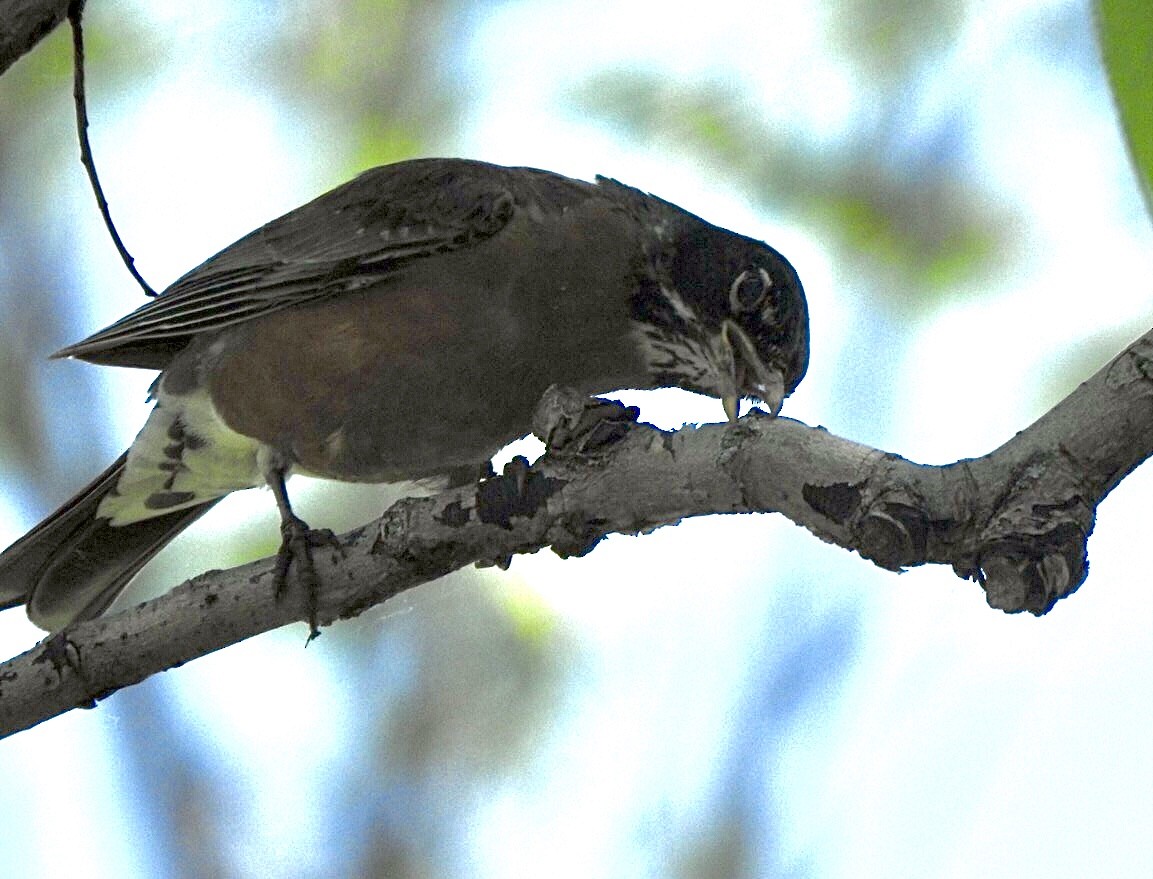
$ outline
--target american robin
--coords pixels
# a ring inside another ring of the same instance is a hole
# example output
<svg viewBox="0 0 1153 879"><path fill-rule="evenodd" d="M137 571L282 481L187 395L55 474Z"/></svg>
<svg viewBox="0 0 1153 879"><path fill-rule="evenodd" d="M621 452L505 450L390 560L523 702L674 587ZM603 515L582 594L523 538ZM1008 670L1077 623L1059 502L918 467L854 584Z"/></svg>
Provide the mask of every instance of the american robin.
<svg viewBox="0 0 1153 879"><path fill-rule="evenodd" d="M746 396L763 402L774 416L807 371L808 310L798 276L783 256L762 242L718 228L668 202L607 178L588 183L537 169L503 167L470 160L432 158L379 166L259 229L214 256L120 321L53 356L161 371L150 390L156 406L128 451L57 511L0 555L0 608L26 603L30 620L49 631L101 614L140 568L171 539L231 491L267 484L274 492L284 523L283 559L306 528L292 513L283 481L292 471L353 482L395 482L476 473L500 447L528 432L534 406L550 384L561 384L592 394L627 388L679 387L721 398L731 419Z"/></svg>

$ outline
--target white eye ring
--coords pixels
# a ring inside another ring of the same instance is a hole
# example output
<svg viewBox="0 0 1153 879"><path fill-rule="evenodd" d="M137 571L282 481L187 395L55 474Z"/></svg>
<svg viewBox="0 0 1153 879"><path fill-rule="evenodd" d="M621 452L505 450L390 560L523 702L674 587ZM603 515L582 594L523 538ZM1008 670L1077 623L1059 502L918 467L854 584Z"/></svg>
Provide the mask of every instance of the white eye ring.
<svg viewBox="0 0 1153 879"><path fill-rule="evenodd" d="M730 308L735 315L756 310L762 305L773 286L771 277L765 268L757 268L743 271L735 278L730 288Z"/></svg>

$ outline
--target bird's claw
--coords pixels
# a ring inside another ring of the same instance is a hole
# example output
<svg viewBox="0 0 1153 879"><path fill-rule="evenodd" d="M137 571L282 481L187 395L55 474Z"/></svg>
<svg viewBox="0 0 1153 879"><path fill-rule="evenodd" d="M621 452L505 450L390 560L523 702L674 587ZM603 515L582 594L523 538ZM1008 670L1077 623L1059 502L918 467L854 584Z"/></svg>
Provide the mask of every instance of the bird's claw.
<svg viewBox="0 0 1153 879"><path fill-rule="evenodd" d="M285 518L281 526L282 540L273 571L273 578L276 600L281 600L287 591L289 569L295 564L298 580L304 590L308 604L309 642L320 636L318 613L320 580L317 574L312 550L316 547L327 547L343 550L343 546L330 529L313 529L297 516L293 515Z"/></svg>
<svg viewBox="0 0 1153 879"><path fill-rule="evenodd" d="M584 456L596 454L624 437L639 418L639 410L610 399L588 396L570 388L553 385L545 393L534 412L533 433L543 441L551 452L571 456Z"/></svg>

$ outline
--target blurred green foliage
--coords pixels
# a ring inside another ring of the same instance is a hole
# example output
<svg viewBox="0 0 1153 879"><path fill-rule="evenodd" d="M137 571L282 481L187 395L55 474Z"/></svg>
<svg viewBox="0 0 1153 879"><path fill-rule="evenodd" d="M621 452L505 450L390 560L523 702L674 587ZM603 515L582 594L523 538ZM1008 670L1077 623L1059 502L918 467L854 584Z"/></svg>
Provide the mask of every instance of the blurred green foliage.
<svg viewBox="0 0 1153 879"><path fill-rule="evenodd" d="M342 181L369 167L425 154L453 136L464 97L452 77L453 46L463 37L458 28L466 4L458 0L325 0L315 3L289 3L279 11L286 21L266 50L267 83L287 103L308 108L324 120L324 125L347 150L333 176Z"/></svg>
<svg viewBox="0 0 1153 879"><path fill-rule="evenodd" d="M832 49L841 57L855 64L863 79L887 88L900 88L922 72L924 65L937 59L954 44L968 11L968 4L954 0L843 0L829 7L829 25L832 37Z"/></svg>
<svg viewBox="0 0 1153 879"><path fill-rule="evenodd" d="M120 17L115 22L115 33L110 29L105 18L85 16L83 28L86 70L93 81L88 83L88 89L105 93L112 93L154 73L163 58L160 49L150 37L150 32L131 17ZM4 88L0 90L0 110L5 114L0 118L9 119L8 112L17 113L19 105L27 101L35 101L38 107L46 100L70 106L72 102L73 50L71 31L66 22L46 37L30 52L21 58L3 78ZM132 46L132 51L123 51L126 45Z"/></svg>
<svg viewBox="0 0 1153 879"><path fill-rule="evenodd" d="M1153 220L1153 9L1146 0L1098 0L1094 5L1098 39L1104 68L1118 113L1120 124L1147 211ZM1149 329L1150 314L1146 312L1111 330L1097 334L1064 351L1056 352L1046 381L1038 383L1033 409L1038 412L1047 411L1081 381L1089 377ZM1148 284L1148 279L1140 279L1139 283Z"/></svg>
<svg viewBox="0 0 1153 879"><path fill-rule="evenodd" d="M1104 62L1130 153L1149 211L1153 216L1153 10L1147 0L1099 0L1096 4L1098 31Z"/></svg>
<svg viewBox="0 0 1153 879"><path fill-rule="evenodd" d="M879 305L888 307L898 321L926 318L949 300L981 293L983 281L1002 268L1013 252L1011 232L1016 221L1014 212L977 181L965 178L950 164L921 158L911 163L887 163L885 157L893 153L889 132L900 126L902 90L886 98L892 105L876 108L878 123L862 127L842 144L818 148L805 132L766 120L755 113L756 102L740 82L679 82L655 71L617 70L598 74L573 92L572 99L578 110L604 120L630 139L658 146L706 166L767 211L809 224L815 237L832 250L832 259L845 267Z"/></svg>

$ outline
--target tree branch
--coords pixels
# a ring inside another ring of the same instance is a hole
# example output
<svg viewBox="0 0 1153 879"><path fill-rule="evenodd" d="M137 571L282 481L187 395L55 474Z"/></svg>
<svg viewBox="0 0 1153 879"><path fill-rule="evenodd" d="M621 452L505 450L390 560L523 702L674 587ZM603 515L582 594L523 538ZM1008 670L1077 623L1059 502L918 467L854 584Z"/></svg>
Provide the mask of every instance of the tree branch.
<svg viewBox="0 0 1153 879"><path fill-rule="evenodd" d="M788 419L751 414L738 422L665 432L619 417L624 408L590 402L554 389L538 410L534 432L549 441L550 451L533 466L515 462L502 475L469 487L397 502L381 519L342 536L343 551L318 552L320 620L325 625L357 614L407 589L473 563L504 565L511 556L550 546L562 556L583 555L606 533L641 533L691 516L746 512L780 512L819 536L894 571L927 562L951 565L959 576L981 582L991 607L1042 614L1081 584L1087 573L1086 543L1098 503L1153 450L1153 336L1150 331L1026 430L981 458L940 466L920 465ZM307 597L291 593L279 602L273 596L270 558L226 571L207 572L152 602L73 627L0 666L0 735L8 735L242 639L307 617ZM595 409L594 427L580 423Z"/></svg>
<svg viewBox="0 0 1153 879"><path fill-rule="evenodd" d="M70 4L69 0L0 0L0 22L4 23L0 30L0 75L66 19Z"/></svg>

